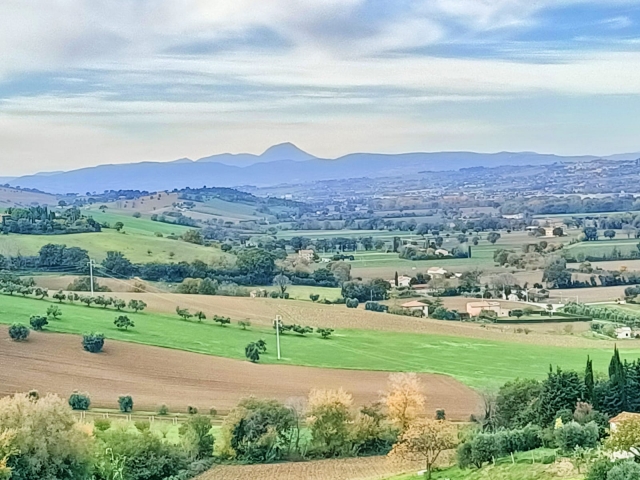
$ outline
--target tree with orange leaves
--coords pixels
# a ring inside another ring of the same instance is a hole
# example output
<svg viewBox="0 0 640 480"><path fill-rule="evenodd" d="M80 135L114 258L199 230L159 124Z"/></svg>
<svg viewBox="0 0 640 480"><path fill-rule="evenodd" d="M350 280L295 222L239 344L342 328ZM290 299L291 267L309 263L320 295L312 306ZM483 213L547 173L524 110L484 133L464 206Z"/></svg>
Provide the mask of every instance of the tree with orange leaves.
<svg viewBox="0 0 640 480"><path fill-rule="evenodd" d="M389 388L387 393L384 397L384 402L387 408L388 417L392 424L402 432L406 431L409 427L416 419L424 414L425 400L423 392L423 387L418 377L415 373L399 373L389 375Z"/></svg>

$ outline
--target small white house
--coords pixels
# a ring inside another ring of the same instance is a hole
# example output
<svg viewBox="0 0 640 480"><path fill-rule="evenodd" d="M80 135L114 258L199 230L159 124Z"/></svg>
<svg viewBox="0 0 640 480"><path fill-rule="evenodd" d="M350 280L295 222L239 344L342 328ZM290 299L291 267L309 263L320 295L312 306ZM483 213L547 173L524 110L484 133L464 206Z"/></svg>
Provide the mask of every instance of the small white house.
<svg viewBox="0 0 640 480"><path fill-rule="evenodd" d="M398 287L410 287L410 284L412 277L405 275L399 275L398 278ZM395 278L391 280L388 280L391 286L395 286Z"/></svg>
<svg viewBox="0 0 640 480"><path fill-rule="evenodd" d="M427 274L431 276L443 276L447 274L446 270L440 267L431 267L427 270Z"/></svg>
<svg viewBox="0 0 640 480"><path fill-rule="evenodd" d="M619 339L629 339L633 338L632 335L632 331L630 327L620 327L615 330L616 336Z"/></svg>

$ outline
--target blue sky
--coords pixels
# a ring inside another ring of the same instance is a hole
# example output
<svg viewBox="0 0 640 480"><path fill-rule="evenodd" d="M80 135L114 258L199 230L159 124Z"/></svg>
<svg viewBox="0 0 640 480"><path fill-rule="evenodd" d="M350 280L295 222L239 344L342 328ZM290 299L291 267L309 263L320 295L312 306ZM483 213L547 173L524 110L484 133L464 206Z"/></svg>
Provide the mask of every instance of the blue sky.
<svg viewBox="0 0 640 480"><path fill-rule="evenodd" d="M333 157L355 151L393 152L454 150L495 151L534 151L567 154L608 154L640 150L640 0L301 0L112 0L106 3L89 0L4 0L0 7L0 176L83 167L96 164L200 157L227 151L259 153L274 143L289 141L318 156Z"/></svg>

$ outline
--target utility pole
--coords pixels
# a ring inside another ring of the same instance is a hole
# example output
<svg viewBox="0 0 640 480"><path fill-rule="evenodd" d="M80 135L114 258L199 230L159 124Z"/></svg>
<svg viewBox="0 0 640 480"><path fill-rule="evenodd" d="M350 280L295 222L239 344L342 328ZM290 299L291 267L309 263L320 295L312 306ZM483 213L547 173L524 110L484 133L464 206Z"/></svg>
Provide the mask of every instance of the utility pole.
<svg viewBox="0 0 640 480"><path fill-rule="evenodd" d="M280 338L280 329L282 322L281 323L282 318L280 315L276 315L274 322L276 329L277 352L277 359L279 360L281 359Z"/></svg>
<svg viewBox="0 0 640 480"><path fill-rule="evenodd" d="M94 289L93 270L94 263L93 259L90 259L88 263L89 264L90 276L90 291L92 298L94 295Z"/></svg>

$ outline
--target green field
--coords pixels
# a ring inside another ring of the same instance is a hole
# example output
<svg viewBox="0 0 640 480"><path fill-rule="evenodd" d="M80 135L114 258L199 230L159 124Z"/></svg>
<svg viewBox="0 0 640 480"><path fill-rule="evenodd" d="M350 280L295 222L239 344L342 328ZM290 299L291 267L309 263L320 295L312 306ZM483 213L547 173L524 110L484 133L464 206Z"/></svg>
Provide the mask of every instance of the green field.
<svg viewBox="0 0 640 480"><path fill-rule="evenodd" d="M587 355L593 359L597 370L605 372L611 356L612 346L607 342L596 348L565 348L435 335L345 329L337 331L331 339L323 340L316 334L304 337L289 333L282 336L283 363L309 366L388 371L411 371L440 373L450 375L473 387L495 386L515 377L544 378L551 363L570 369L583 370ZM206 320L202 323L181 320L176 316L147 313L129 314L136 324L134 329L127 331L117 330L113 324L116 311L81 305L61 304L63 315L60 320L50 320L49 331L79 334L91 331L101 331L108 338L239 359L244 359L244 347L250 342L263 338L267 341L269 352L260 359L265 363L277 363L275 356L275 336L273 330L255 327L243 331L235 323L225 328ZM0 323L9 324L15 322L28 323L31 315L43 314L50 302L27 298L3 295L0 298ZM622 344L621 349L624 358L636 358L640 356L640 348L625 348ZM205 312L210 317L217 312ZM297 323L305 324L303 317Z"/></svg>
<svg viewBox="0 0 640 480"><path fill-rule="evenodd" d="M310 301L309 294L319 294L321 299L336 300L341 298L341 288L319 287L291 285L287 287L287 292L290 296L290 299ZM269 291L279 291L279 287L263 287Z"/></svg>
<svg viewBox="0 0 640 480"><path fill-rule="evenodd" d="M614 247L618 249L623 255L638 251L637 246L640 240L632 238L628 239L625 234L625 238L618 238L611 240L601 240L577 243L564 247L574 257L581 253L586 256L592 255L593 256L611 255Z"/></svg>
<svg viewBox="0 0 640 480"><path fill-rule="evenodd" d="M551 480L561 478L565 480L584 480L584 475L576 473L559 476L554 473L554 464L541 464L544 458L551 458L555 456L555 450L547 449L539 449L534 451L518 453L514 454L514 463L510 457L496 460L495 465L489 465L480 469L472 468L463 470L457 467L448 468L433 473L432 480ZM426 477L413 474L407 474L393 477L387 480L422 480Z"/></svg>
<svg viewBox="0 0 640 480"><path fill-rule="evenodd" d="M7 256L28 255L36 255L42 246L51 243L64 244L69 247L79 247L87 250L92 258L100 262L106 255L107 251L120 251L134 263L192 261L198 259L208 263L217 258L224 257L234 258L213 247L207 247L170 239L165 236L172 234L180 235L191 228L182 226L155 222L148 219L95 211L90 212L96 221L107 222L112 226L119 221L123 222L124 228L120 233L113 229L105 229L101 232L61 235L30 235L12 234L0 236L0 253ZM163 233L163 237L156 237L155 232Z"/></svg>

